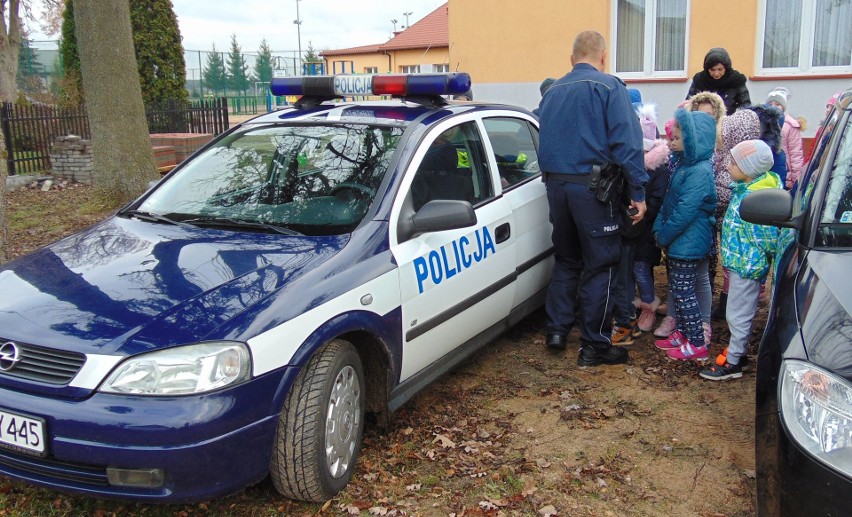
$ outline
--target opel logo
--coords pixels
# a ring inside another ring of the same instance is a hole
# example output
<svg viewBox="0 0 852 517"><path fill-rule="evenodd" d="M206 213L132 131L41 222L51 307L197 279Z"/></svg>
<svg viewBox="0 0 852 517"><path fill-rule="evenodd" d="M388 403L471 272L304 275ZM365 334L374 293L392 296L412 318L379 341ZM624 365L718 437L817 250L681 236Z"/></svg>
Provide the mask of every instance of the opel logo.
<svg viewBox="0 0 852 517"><path fill-rule="evenodd" d="M17 363L21 360L21 354L16 344L10 341L0 345L0 371L8 371L14 368Z"/></svg>

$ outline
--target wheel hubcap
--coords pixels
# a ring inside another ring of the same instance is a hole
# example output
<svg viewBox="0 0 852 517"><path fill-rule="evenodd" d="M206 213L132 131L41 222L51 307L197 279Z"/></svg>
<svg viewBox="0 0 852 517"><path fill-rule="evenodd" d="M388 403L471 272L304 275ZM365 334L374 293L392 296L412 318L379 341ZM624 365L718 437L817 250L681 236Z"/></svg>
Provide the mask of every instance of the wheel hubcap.
<svg viewBox="0 0 852 517"><path fill-rule="evenodd" d="M325 448L327 465L330 475L334 478L338 478L344 475L349 468L356 450L358 434L357 432L360 427L360 393L361 389L355 370L350 366L345 366L337 375L334 382L328 403L326 421Z"/></svg>

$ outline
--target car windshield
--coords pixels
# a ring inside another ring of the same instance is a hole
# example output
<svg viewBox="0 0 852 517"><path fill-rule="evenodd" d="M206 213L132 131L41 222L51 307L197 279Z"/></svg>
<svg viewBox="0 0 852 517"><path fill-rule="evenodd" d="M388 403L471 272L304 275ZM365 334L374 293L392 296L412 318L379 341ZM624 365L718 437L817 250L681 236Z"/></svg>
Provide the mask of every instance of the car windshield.
<svg viewBox="0 0 852 517"><path fill-rule="evenodd" d="M825 204L820 223L818 238L818 244L831 247L852 247L852 128L847 127L843 134L832 168Z"/></svg>
<svg viewBox="0 0 852 517"><path fill-rule="evenodd" d="M225 137L196 157L160 186L129 215L143 215L146 220L251 229L258 231L281 231L312 235L325 235L349 232L359 224L369 208L400 140L402 128L341 123L337 125L299 125L251 127Z"/></svg>

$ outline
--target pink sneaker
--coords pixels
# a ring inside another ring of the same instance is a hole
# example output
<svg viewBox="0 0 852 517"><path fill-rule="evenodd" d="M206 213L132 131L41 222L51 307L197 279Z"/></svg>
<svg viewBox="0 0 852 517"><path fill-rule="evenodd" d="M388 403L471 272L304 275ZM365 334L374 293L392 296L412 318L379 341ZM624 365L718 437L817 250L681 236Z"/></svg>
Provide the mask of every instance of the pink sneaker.
<svg viewBox="0 0 852 517"><path fill-rule="evenodd" d="M676 349L688 342L687 340L680 331L674 330L668 337L664 339L655 341L655 346L660 349L665 350L671 350Z"/></svg>
<svg viewBox="0 0 852 517"><path fill-rule="evenodd" d="M669 358L682 361L693 360L701 362L706 361L709 357L709 353L706 346L696 347L686 339L685 342L679 348L667 350L667 354Z"/></svg>
<svg viewBox="0 0 852 517"><path fill-rule="evenodd" d="M664 338L668 336L676 330L676 322L675 318L670 316L666 316L661 322L658 328L654 330L653 334L658 337Z"/></svg>
<svg viewBox="0 0 852 517"><path fill-rule="evenodd" d="M647 332L651 330L656 318L656 308L659 306L660 302L659 298L655 296L653 301L650 303L640 302L639 307L641 311L637 324L640 330Z"/></svg>

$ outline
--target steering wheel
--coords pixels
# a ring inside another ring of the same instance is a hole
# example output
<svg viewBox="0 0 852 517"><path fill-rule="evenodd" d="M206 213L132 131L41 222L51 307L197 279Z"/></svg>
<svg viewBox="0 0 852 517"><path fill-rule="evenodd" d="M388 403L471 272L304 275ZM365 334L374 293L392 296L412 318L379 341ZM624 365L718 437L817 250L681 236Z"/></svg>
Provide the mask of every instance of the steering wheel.
<svg viewBox="0 0 852 517"><path fill-rule="evenodd" d="M341 182L333 187L328 194L333 196L342 191L348 190L355 191L359 193L365 194L371 198L375 196L376 192L373 188L359 183L351 182Z"/></svg>

